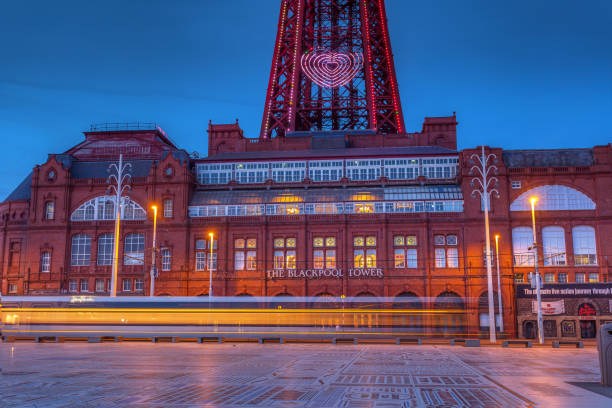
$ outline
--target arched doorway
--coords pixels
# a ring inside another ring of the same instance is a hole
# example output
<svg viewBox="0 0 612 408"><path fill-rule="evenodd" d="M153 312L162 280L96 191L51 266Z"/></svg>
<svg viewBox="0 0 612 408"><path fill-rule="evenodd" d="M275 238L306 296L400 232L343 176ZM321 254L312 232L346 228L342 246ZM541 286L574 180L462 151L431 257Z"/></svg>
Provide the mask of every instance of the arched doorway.
<svg viewBox="0 0 612 408"><path fill-rule="evenodd" d="M432 328L434 331L444 335L451 334L465 334L466 324L465 303L458 293L450 291L446 291L437 296L434 305L434 309L441 312L436 313L433 317Z"/></svg>
<svg viewBox="0 0 612 408"><path fill-rule="evenodd" d="M525 321L523 324L523 334L526 339L535 339L536 335L535 321Z"/></svg>
<svg viewBox="0 0 612 408"><path fill-rule="evenodd" d="M490 322L489 315L489 306L488 291L484 291L478 300L478 306L479 328L480 331L487 332L489 331L489 326ZM498 293L494 291L493 296L493 306L495 318L495 325L496 331L500 331L500 321L501 317L497 301L498 297Z"/></svg>
<svg viewBox="0 0 612 408"><path fill-rule="evenodd" d="M408 329L419 333L423 333L422 322L422 318L423 306L419 296L412 292L401 292L396 296L392 305L392 309L399 309L406 310L406 312L393 315L393 327L401 329Z"/></svg>

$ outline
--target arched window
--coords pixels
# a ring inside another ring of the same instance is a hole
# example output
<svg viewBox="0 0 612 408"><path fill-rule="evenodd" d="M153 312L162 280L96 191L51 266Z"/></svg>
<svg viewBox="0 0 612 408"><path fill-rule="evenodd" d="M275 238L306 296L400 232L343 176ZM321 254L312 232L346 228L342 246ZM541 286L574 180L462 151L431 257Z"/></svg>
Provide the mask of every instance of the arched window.
<svg viewBox="0 0 612 408"><path fill-rule="evenodd" d="M597 263L595 233L594 228L589 226L578 226L573 228L572 232L573 238L574 255L575 265L596 265Z"/></svg>
<svg viewBox="0 0 612 408"><path fill-rule="evenodd" d="M566 265L566 256L564 228L556 226L547 226L542 229L543 257L544 255L544 266L551 266Z"/></svg>
<svg viewBox="0 0 612 408"><path fill-rule="evenodd" d="M558 210L594 210L596 206L591 199L581 192L569 187L561 185L544 185L529 190L523 193L517 198L513 202L510 206L511 211L531 211L530 197L538 197L537 210L553 211Z"/></svg>
<svg viewBox="0 0 612 408"><path fill-rule="evenodd" d="M144 265L144 234L140 233L131 233L125 236L124 257L124 265Z"/></svg>
<svg viewBox="0 0 612 408"><path fill-rule="evenodd" d="M115 196L101 196L90 200L80 206L72 213L71 218L72 221L107 220L115 220ZM137 203L126 197L122 197L121 211L122 210L121 218L125 220L144 220L146 216L145 210Z"/></svg>
<svg viewBox="0 0 612 408"><path fill-rule="evenodd" d="M89 265L90 261L91 243L91 236L84 234L77 234L72 237L71 256L71 266L85 266Z"/></svg>
<svg viewBox="0 0 612 408"><path fill-rule="evenodd" d="M517 227L512 230L513 249L514 261L515 266L534 266L534 259L532 251L528 249L533 246L533 233L531 228L527 227Z"/></svg>

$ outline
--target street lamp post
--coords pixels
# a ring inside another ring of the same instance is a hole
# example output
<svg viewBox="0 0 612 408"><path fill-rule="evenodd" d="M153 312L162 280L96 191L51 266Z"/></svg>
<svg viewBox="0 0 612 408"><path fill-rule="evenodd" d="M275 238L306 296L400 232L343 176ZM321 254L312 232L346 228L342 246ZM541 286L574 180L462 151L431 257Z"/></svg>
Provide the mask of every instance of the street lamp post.
<svg viewBox="0 0 612 408"><path fill-rule="evenodd" d="M120 220L121 216L122 198L123 193L130 189L128 182L131 177L128 171L131 167L131 163L123 163L122 154L120 155L118 164L114 163L110 164L107 170L110 174L107 180L109 184L109 190L115 192L115 232L113 244L113 255L110 297L116 297L116 284L118 272L119 242Z"/></svg>
<svg viewBox="0 0 612 408"><path fill-rule="evenodd" d="M496 254L497 277L498 291L498 302L500 318L500 332L504 332L503 319L502 296L501 291L502 293L500 273L499 260L499 234L495 234Z"/></svg>
<svg viewBox="0 0 612 408"><path fill-rule="evenodd" d="M209 271L209 299L213 296L212 277L213 255L214 251L214 237L213 233L209 233L210 241L210 259L208 267Z"/></svg>
<svg viewBox="0 0 612 408"><path fill-rule="evenodd" d="M489 154L485 156L484 145L481 148L481 155L473 154L470 161L478 163L470 169L470 174L475 173L478 175L472 179L472 186L476 187L472 192L473 198L479 193L481 200L481 204L484 209L485 227L485 237L486 253L485 257L487 272L489 331L491 344L496 342L495 322L492 274L490 251L489 206L492 193L499 197L499 192L494 188L499 180L491 174L496 174L498 168L489 161L496 161L497 157L495 154Z"/></svg>
<svg viewBox="0 0 612 408"><path fill-rule="evenodd" d="M543 320L542 312L541 299L541 285L542 283L538 268L538 261L537 238L535 220L535 204L538 198L532 197L530 200L531 204L532 218L533 242L535 276L532 279L532 287L534 278L535 280L535 285L537 301L537 311L538 331L538 335L539 343L544 344Z"/></svg>
<svg viewBox="0 0 612 408"><path fill-rule="evenodd" d="M153 227L153 232L152 255L152 260L150 274L150 296L153 297L155 292L155 278L157 277L156 258L156 238L157 216L157 206L153 205L152 208L154 212Z"/></svg>

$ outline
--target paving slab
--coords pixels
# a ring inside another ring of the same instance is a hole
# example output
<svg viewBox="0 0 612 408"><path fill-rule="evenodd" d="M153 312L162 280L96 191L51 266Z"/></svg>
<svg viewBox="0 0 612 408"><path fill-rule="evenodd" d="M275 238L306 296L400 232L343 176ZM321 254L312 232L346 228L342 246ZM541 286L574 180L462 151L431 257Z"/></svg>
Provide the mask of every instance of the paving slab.
<svg viewBox="0 0 612 408"><path fill-rule="evenodd" d="M609 393L598 388L599 374L596 349L590 347L583 349L508 349L500 347L460 348L443 345L359 345L251 343L144 343L0 343L0 398L3 407L296 407L312 408L333 407L355 408L470 407L611 407L612 403Z"/></svg>

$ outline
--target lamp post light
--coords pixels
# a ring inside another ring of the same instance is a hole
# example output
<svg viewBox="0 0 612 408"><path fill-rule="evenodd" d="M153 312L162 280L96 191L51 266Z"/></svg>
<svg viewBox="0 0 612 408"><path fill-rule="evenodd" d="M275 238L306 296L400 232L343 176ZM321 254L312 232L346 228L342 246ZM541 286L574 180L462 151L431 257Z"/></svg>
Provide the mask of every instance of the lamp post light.
<svg viewBox="0 0 612 408"><path fill-rule="evenodd" d="M209 271L209 299L213 296L212 277L212 273L214 246L214 235L213 233L209 233L210 241L210 259L208 267Z"/></svg>
<svg viewBox="0 0 612 408"><path fill-rule="evenodd" d="M502 291L500 274L499 259L499 238L500 238L499 234L495 234L496 254L497 277L498 291L498 303L500 318L500 332L504 332L503 319L502 295L501 293Z"/></svg>
<svg viewBox="0 0 612 408"><path fill-rule="evenodd" d="M155 292L155 278L157 277L156 258L156 249L157 251L156 242L157 216L157 206L153 205L152 208L154 212L153 227L153 232L152 255L152 260L150 272L150 296L153 297Z"/></svg>
<svg viewBox="0 0 612 408"><path fill-rule="evenodd" d="M531 280L532 288L534 285L534 279L535 281L535 285L537 301L537 311L538 331L538 335L539 343L544 344L543 320L542 312L541 297L541 290L542 282L541 277L539 273L538 266L538 261L537 238L535 220L535 203L537 202L537 198L533 197L530 200L531 205L532 219L533 240L534 262L535 276L533 276Z"/></svg>
<svg viewBox="0 0 612 408"><path fill-rule="evenodd" d="M124 192L130 189L130 187L128 183L131 177L128 171L131 167L131 163L123 163L122 155L120 153L119 162L110 164L107 170L110 174L107 180L109 184L108 190L115 192L115 231L113 245L113 255L110 297L116 297L116 285L118 272L119 240L120 223L122 204L122 196Z"/></svg>
<svg viewBox="0 0 612 408"><path fill-rule="evenodd" d="M499 198L499 192L494 188L497 184L498 178L492 175L497 173L497 166L489 162L496 162L497 158L496 154L489 154L485 156L485 150L483 145L481 148L481 155L473 154L470 161L477 163L471 169L469 174L476 173L477 176L472 179L471 185L476 187L472 192L473 198L478 194L481 199L481 204L484 209L485 227L485 237L486 253L485 257L487 272L489 331L491 343L496 343L494 304L493 292L492 271L490 255L491 251L490 244L489 211L491 195L494 194Z"/></svg>

